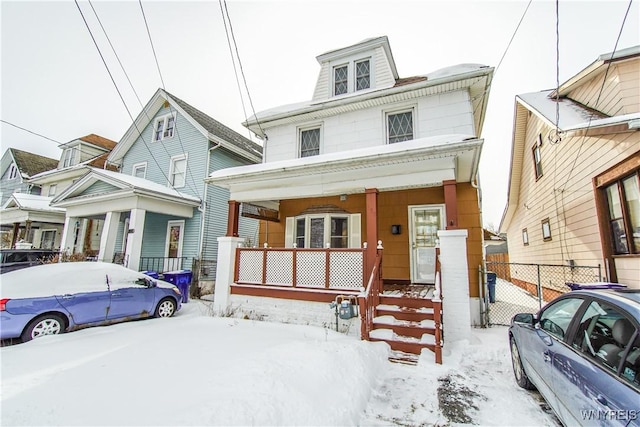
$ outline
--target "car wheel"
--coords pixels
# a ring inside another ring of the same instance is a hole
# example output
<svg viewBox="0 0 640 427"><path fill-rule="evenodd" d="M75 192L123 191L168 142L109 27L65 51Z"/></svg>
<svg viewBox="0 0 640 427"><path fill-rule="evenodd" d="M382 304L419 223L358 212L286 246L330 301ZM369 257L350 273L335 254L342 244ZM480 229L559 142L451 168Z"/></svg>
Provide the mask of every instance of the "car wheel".
<svg viewBox="0 0 640 427"><path fill-rule="evenodd" d="M527 376L524 370L521 360L518 348L514 338L510 337L511 356L514 374L517 384L524 389L531 390L535 389L534 385L530 381Z"/></svg>
<svg viewBox="0 0 640 427"><path fill-rule="evenodd" d="M176 311L177 305L175 301L170 298L166 298L161 300L157 306L155 312L155 317L170 317L174 315Z"/></svg>
<svg viewBox="0 0 640 427"><path fill-rule="evenodd" d="M59 315L53 314L48 314L39 317L30 322L27 327L23 332L21 336L22 341L25 342L37 338L41 336L61 334L65 331L65 322Z"/></svg>

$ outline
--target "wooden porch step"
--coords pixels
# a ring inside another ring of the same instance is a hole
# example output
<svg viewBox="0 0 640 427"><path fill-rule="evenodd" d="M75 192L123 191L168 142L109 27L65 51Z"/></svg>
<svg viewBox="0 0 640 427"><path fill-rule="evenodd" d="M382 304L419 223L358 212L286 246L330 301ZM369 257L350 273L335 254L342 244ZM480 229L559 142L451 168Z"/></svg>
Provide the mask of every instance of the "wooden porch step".
<svg viewBox="0 0 640 427"><path fill-rule="evenodd" d="M409 308L413 308L417 309L424 308L433 308L433 303L431 299L410 297L398 295L388 295L382 294L379 296L380 300L380 304L387 305L394 305Z"/></svg>
<svg viewBox="0 0 640 427"><path fill-rule="evenodd" d="M412 353L406 353L399 351L391 351L391 352L388 358L391 362L404 364L411 365L417 365L419 357L420 356Z"/></svg>
<svg viewBox="0 0 640 427"><path fill-rule="evenodd" d="M421 338L424 334L435 335L435 323L431 320L424 320L420 322L417 322L398 320L390 316L381 316L373 319L374 328L386 329L390 329L397 335L417 338Z"/></svg>
<svg viewBox="0 0 640 427"><path fill-rule="evenodd" d="M385 342L389 344L392 350L411 354L420 355L423 348L427 348L434 352L435 352L435 344L426 343L417 341L411 341L400 339L393 339L377 338L371 337L369 341L378 341Z"/></svg>
<svg viewBox="0 0 640 427"><path fill-rule="evenodd" d="M410 308L394 305L381 304L376 307L376 317L381 316L393 316L395 319L407 321L418 322L425 320L434 320L433 308Z"/></svg>

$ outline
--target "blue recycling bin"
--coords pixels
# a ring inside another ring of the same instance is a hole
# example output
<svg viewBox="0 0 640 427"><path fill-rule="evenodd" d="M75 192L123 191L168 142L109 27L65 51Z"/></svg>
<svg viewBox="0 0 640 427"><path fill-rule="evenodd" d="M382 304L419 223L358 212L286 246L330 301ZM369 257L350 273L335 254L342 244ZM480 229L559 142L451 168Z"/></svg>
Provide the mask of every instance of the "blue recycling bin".
<svg viewBox="0 0 640 427"><path fill-rule="evenodd" d="M182 302L187 304L189 295L189 288L191 283L192 277L192 270L179 270L175 271L163 272L164 280L173 284L178 287L182 295Z"/></svg>
<svg viewBox="0 0 640 427"><path fill-rule="evenodd" d="M149 270L145 271L142 271L141 273L146 275L155 279L157 279L159 278L159 274L155 271Z"/></svg>
<svg viewBox="0 0 640 427"><path fill-rule="evenodd" d="M489 302L491 303L495 303L495 292L496 280L497 276L496 273L492 272L487 272L487 282L489 297Z"/></svg>

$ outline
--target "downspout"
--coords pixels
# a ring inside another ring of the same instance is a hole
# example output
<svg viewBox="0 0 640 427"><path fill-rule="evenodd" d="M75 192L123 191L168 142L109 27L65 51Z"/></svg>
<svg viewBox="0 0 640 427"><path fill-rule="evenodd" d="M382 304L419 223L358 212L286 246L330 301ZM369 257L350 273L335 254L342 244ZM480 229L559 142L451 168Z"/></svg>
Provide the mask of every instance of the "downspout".
<svg viewBox="0 0 640 427"><path fill-rule="evenodd" d="M486 250L484 238L484 229L482 211L482 190L481 190L479 174L476 173L475 181L470 182L471 186L477 190L478 198L478 205L481 230L482 260L482 271L479 275L479 311L481 326L486 327L488 322L484 322L488 318L488 314L485 309L483 302L484 302L483 294L485 290L484 284L487 270L486 265Z"/></svg>
<svg viewBox="0 0 640 427"><path fill-rule="evenodd" d="M207 201L208 188L210 184L205 183L205 186L203 195L203 199L202 203L200 207L198 207L198 211L201 212L201 225L200 229L201 231L200 235L198 253L201 259L203 255L204 229L205 221L207 206L206 207ZM210 167L211 153L222 145L218 144L208 149L207 158L207 167L206 165L207 177L211 171L210 172Z"/></svg>

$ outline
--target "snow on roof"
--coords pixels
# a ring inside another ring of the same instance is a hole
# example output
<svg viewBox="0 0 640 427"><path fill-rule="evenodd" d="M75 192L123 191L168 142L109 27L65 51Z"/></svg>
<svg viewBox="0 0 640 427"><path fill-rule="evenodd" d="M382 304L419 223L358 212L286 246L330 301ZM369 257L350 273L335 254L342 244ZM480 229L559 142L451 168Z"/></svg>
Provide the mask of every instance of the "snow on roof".
<svg viewBox="0 0 640 427"><path fill-rule="evenodd" d="M433 72L427 74L426 77L430 80L439 79L459 75L465 74L470 72L474 72L483 69L488 68L488 66L483 64L465 63L455 65L442 68Z"/></svg>
<svg viewBox="0 0 640 427"><path fill-rule="evenodd" d="M188 200L200 202L200 198L184 193L180 192L171 187L156 183L143 178L141 178L126 174L102 169L91 168L91 172L99 176L104 176L108 178L119 182L127 186L149 191L152 192L159 193L182 198Z"/></svg>
<svg viewBox="0 0 640 427"><path fill-rule="evenodd" d="M24 193L13 193L11 197L7 201L4 206L4 208L11 207L17 207L23 209L58 212L65 212L65 209L52 207L51 208L50 203L54 198L43 196ZM16 206L9 206L14 205Z"/></svg>
<svg viewBox="0 0 640 427"><path fill-rule="evenodd" d="M208 178L217 179L227 177L278 170L284 170L294 168L301 168L316 165L347 160L354 160L371 157L388 155L396 153L407 152L422 149L429 147L443 146L450 143L463 141L467 139L474 139L474 135L458 134L450 134L424 138L420 138L395 144L389 144L352 150L343 151L301 158L290 159L251 165L241 166L218 170L211 173Z"/></svg>
<svg viewBox="0 0 640 427"><path fill-rule="evenodd" d="M576 124L587 123L591 120L607 117L584 107L570 99L561 97L559 100L559 121L558 125L560 129L565 130L569 128L573 128ZM557 104L555 98L549 98L549 94L554 90L547 90L545 91L537 92L518 95L517 98L521 99L524 103L538 112L551 123L555 123L556 119L556 108Z"/></svg>

